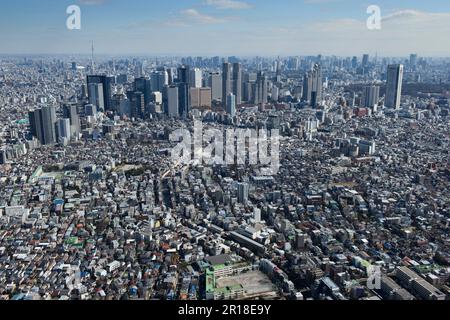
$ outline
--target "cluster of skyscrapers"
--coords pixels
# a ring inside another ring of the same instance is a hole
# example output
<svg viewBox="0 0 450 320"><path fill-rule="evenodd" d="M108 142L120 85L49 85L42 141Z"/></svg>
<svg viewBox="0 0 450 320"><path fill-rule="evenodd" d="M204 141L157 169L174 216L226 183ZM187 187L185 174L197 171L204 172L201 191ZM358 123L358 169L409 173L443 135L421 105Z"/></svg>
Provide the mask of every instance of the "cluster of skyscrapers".
<svg viewBox="0 0 450 320"><path fill-rule="evenodd" d="M87 75L86 84L81 87L81 98L85 99L85 107L80 111L90 115L95 115L97 111L116 113L137 119L146 119L155 114L164 114L170 118L179 118L186 119L193 108L210 110L214 106L220 108L233 118L239 106L247 104L259 105L268 103L268 97L273 102L277 102L280 97L280 89L276 85L281 79L280 65L277 60L275 84L269 88L269 79L262 70L252 73L244 71L241 63L224 61L222 65L222 72L212 71L205 72L200 68L182 64L176 68L157 67L147 76L138 71L131 86L127 86L125 90L123 85L129 83L128 75L109 76L105 75ZM79 105L64 105L62 118L58 120L55 107L49 106L30 112L29 118L31 126L31 132L43 145L64 142L80 132ZM316 108L321 106L324 101L323 91L324 83L320 60L305 71L301 84L301 102ZM386 90L384 106L398 110L400 106L404 68L402 64L392 64L387 66L386 79ZM377 83L363 87L361 107L376 108L380 100L380 87ZM370 67L369 56L364 54L361 66L365 68ZM417 65L416 58L411 55L410 66ZM293 69L297 64L291 58L288 63Z"/></svg>
<svg viewBox="0 0 450 320"><path fill-rule="evenodd" d="M303 84L303 100L310 103L311 106L316 106L321 103L322 97L323 83L322 76L322 72L321 68L319 64L315 64L312 70L306 73L304 77Z"/></svg>
<svg viewBox="0 0 450 320"><path fill-rule="evenodd" d="M65 104L63 107L63 112L62 117L57 118L56 109L54 106L45 106L41 108L29 111L29 121L31 134L39 140L42 145L49 145L58 143L65 144L74 136L80 132L80 123L79 114L76 104Z"/></svg>

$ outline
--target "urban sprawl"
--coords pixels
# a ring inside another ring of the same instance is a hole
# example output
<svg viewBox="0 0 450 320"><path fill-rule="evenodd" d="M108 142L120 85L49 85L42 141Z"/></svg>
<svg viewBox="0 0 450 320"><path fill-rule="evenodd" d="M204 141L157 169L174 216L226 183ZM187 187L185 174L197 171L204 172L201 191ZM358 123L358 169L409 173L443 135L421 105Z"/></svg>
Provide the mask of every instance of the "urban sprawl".
<svg viewBox="0 0 450 320"><path fill-rule="evenodd" d="M367 300L445 300L450 298L449 226L450 220L450 59L426 58L414 54L401 58L313 56L264 58L216 57L168 57L0 56L0 300L119 300L220 300L224 299ZM279 145L277 149L278 171L267 174L267 163L249 162L254 141L243 139L244 161L186 161L182 154L176 163L172 153L184 138L170 139L178 128L194 135L194 122L201 122L203 132L210 130L219 134L202 140L203 154L220 155L213 145L230 129L266 130L270 147L270 132L279 132Z"/></svg>

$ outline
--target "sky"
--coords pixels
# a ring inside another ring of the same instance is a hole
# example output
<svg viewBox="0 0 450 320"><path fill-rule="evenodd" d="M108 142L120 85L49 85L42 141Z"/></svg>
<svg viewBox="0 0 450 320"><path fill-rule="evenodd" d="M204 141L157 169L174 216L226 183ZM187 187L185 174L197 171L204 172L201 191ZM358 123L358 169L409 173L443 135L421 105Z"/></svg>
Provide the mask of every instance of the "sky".
<svg viewBox="0 0 450 320"><path fill-rule="evenodd" d="M81 54L90 52L91 42L94 41L96 54L121 55L189 55L222 56L226 55L249 56L329 55L346 56L368 53L373 55L398 57L416 53L422 56L450 57L450 0L237 0L37 0L1 0L0 17L0 54ZM65 12L70 5L78 5L81 10L81 30L69 30L65 24L70 15ZM368 30L366 23L370 15L366 9L371 5L380 6L382 19L380 30Z"/></svg>

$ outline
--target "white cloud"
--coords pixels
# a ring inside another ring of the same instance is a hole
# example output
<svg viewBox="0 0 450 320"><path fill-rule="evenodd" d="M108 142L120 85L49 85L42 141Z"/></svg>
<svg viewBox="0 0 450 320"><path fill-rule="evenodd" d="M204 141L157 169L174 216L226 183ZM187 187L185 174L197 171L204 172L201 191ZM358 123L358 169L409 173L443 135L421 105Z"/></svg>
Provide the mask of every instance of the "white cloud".
<svg viewBox="0 0 450 320"><path fill-rule="evenodd" d="M410 9L403 10L397 11L383 17L382 20L384 22L405 22L409 23L426 22L439 21L443 19L450 19L450 13L437 13L427 12Z"/></svg>
<svg viewBox="0 0 450 320"><path fill-rule="evenodd" d="M205 2L207 5L216 7L218 9L231 9L235 10L248 9L252 7L251 5L247 3L242 1L230 0L206 0L206 2Z"/></svg>
<svg viewBox="0 0 450 320"><path fill-rule="evenodd" d="M233 19L232 17L218 17L204 14L195 9L191 8L180 11L179 16L169 20L165 23L167 26L171 26L175 27L180 26L199 25L197 24L206 25L221 24L229 21Z"/></svg>

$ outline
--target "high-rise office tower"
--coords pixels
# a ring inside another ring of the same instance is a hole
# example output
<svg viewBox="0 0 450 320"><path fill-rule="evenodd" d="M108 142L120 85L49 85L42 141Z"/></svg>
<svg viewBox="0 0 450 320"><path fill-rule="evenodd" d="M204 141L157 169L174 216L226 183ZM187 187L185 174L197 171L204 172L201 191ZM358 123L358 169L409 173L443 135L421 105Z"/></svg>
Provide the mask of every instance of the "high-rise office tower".
<svg viewBox="0 0 450 320"><path fill-rule="evenodd" d="M129 102L130 112L130 116L136 118L144 118L145 108L145 98L143 93L141 92L137 92L130 90L128 91L127 92L127 97Z"/></svg>
<svg viewBox="0 0 450 320"><path fill-rule="evenodd" d="M190 67L188 66L184 65L179 67L177 72L178 72L177 82L178 94L178 111L177 116L180 116L184 118L188 116L190 109L191 104L190 101L190 95L189 93L191 76Z"/></svg>
<svg viewBox="0 0 450 320"><path fill-rule="evenodd" d="M103 91L103 84L101 83L91 83L89 84L88 85L88 91L89 103L96 105L100 110L105 110L104 96Z"/></svg>
<svg viewBox="0 0 450 320"><path fill-rule="evenodd" d="M226 110L227 114L233 117L236 115L236 97L233 93L229 93L226 100Z"/></svg>
<svg viewBox="0 0 450 320"><path fill-rule="evenodd" d="M70 131L72 135L76 135L80 133L81 131L81 127L80 118L78 112L78 105L73 103L63 104L63 117L69 119L70 123Z"/></svg>
<svg viewBox="0 0 450 320"><path fill-rule="evenodd" d="M354 55L351 61L351 67L354 69L356 69L358 65L358 58L355 56Z"/></svg>
<svg viewBox="0 0 450 320"><path fill-rule="evenodd" d="M168 85L172 85L174 83L175 79L175 69L173 68L169 68L167 69L168 77Z"/></svg>
<svg viewBox="0 0 450 320"><path fill-rule="evenodd" d="M267 102L268 90L268 80L266 75L261 71L259 71L257 75L256 81L253 85L252 89L253 97L253 103L256 104L266 104Z"/></svg>
<svg viewBox="0 0 450 320"><path fill-rule="evenodd" d="M206 87L206 88L190 88L191 103L191 107L194 108L211 108L211 88Z"/></svg>
<svg viewBox="0 0 450 320"><path fill-rule="evenodd" d="M241 64L236 62L232 64L227 62L223 63L222 78L222 102L226 105L226 98L229 93L233 93L236 98L236 102L238 105L242 103L242 68Z"/></svg>
<svg viewBox="0 0 450 320"><path fill-rule="evenodd" d="M190 79L190 67L185 65L183 65L177 69L177 82L185 83L189 83Z"/></svg>
<svg viewBox="0 0 450 320"><path fill-rule="evenodd" d="M166 86L165 90L166 92L166 107L165 105L166 114L170 117L179 117L179 87L174 85L170 86Z"/></svg>
<svg viewBox="0 0 450 320"><path fill-rule="evenodd" d="M222 76L222 103L225 104L226 102L226 98L231 91L232 89L231 81L232 77L232 66L229 62L225 62L223 63Z"/></svg>
<svg viewBox="0 0 450 320"><path fill-rule="evenodd" d="M163 88L159 88L159 82L158 72L154 71L152 73L151 71L150 78L151 88L152 92L157 91L163 92L162 91Z"/></svg>
<svg viewBox="0 0 450 320"><path fill-rule="evenodd" d="M402 64L394 64L392 65L388 65L387 74L386 95L385 102L385 106L391 108L398 109L400 106L402 89L403 73L404 68Z"/></svg>
<svg viewBox="0 0 450 320"><path fill-rule="evenodd" d="M303 80L303 91L302 100L308 102L311 106L315 107L322 102L322 97L323 86L322 77L322 73L321 68L319 64L315 64L312 70L306 73Z"/></svg>
<svg viewBox="0 0 450 320"><path fill-rule="evenodd" d="M249 194L249 187L248 183L238 183L237 188L238 186L238 202L242 204L243 204L247 203Z"/></svg>
<svg viewBox="0 0 450 320"><path fill-rule="evenodd" d="M414 71L416 70L417 64L418 55L416 54L411 54L410 57L409 61L410 67L411 70Z"/></svg>
<svg viewBox="0 0 450 320"><path fill-rule="evenodd" d="M198 68L194 68L190 70L190 81L189 81L191 89L192 88L201 88L202 86L202 70Z"/></svg>
<svg viewBox="0 0 450 320"><path fill-rule="evenodd" d="M363 56L362 63L362 67L364 68L368 67L369 63L369 54L364 54Z"/></svg>
<svg viewBox="0 0 450 320"><path fill-rule="evenodd" d="M221 73L216 72L215 73L211 73L209 74L208 85L211 89L211 99L217 101L222 99L222 78L220 74Z"/></svg>
<svg viewBox="0 0 450 320"><path fill-rule="evenodd" d="M30 112L29 111L29 116L30 128L33 136L37 138L41 143L43 145L47 145L56 143L56 112L55 107L51 106L47 106Z"/></svg>
<svg viewBox="0 0 450 320"><path fill-rule="evenodd" d="M49 107L44 107L40 109L43 132L43 139L42 144L51 144L56 142L56 134L55 129L56 129L55 125L57 120L56 117L56 111L55 107L51 106L47 106Z"/></svg>
<svg viewBox="0 0 450 320"><path fill-rule="evenodd" d="M66 118L62 119L59 119L57 123L57 138L58 142L64 144L64 145L70 140L71 136L71 128L70 119Z"/></svg>
<svg viewBox="0 0 450 320"><path fill-rule="evenodd" d="M89 98L89 102L94 104L96 103L91 101L98 99L97 96L95 99L90 97L89 92L95 92L95 93L103 96L103 100L104 108L101 108L98 104L97 107L105 111L111 111L111 105L112 87L113 77L102 75L88 75L87 78L88 92ZM95 90L90 91L89 88L91 84L103 84Z"/></svg>
<svg viewBox="0 0 450 320"><path fill-rule="evenodd" d="M190 110L191 104L190 99L189 84L187 83L181 82L176 84L176 85L178 89L178 104L179 108L178 112L178 116L182 116L180 117L185 118L188 116Z"/></svg>
<svg viewBox="0 0 450 320"><path fill-rule="evenodd" d="M316 64L313 69L312 91L311 94L311 105L315 107L322 102L323 83L322 78L322 72L320 64Z"/></svg>
<svg viewBox="0 0 450 320"><path fill-rule="evenodd" d="M135 77L138 78L142 77L144 74L144 66L142 62L137 62L135 66Z"/></svg>
<svg viewBox="0 0 450 320"><path fill-rule="evenodd" d="M379 97L380 87L378 86L372 85L374 86L368 86L364 87L362 105L364 107L370 107L372 108L379 103Z"/></svg>
<svg viewBox="0 0 450 320"><path fill-rule="evenodd" d="M278 102L279 96L279 88L277 86L273 86L272 91L272 101L274 102Z"/></svg>
<svg viewBox="0 0 450 320"><path fill-rule="evenodd" d="M252 100L253 94L254 80L253 82L247 81L248 82L244 82L243 87L243 101L244 101L248 102Z"/></svg>
<svg viewBox="0 0 450 320"><path fill-rule="evenodd" d="M169 77L167 71L163 70L157 73L157 82L158 90L153 90L156 91L162 90L163 87L169 84Z"/></svg>
<svg viewBox="0 0 450 320"><path fill-rule="evenodd" d="M236 99L236 104L239 105L242 103L242 65L239 63L234 63L232 67L232 93L235 95Z"/></svg>
<svg viewBox="0 0 450 320"><path fill-rule="evenodd" d="M311 101L312 83L312 77L311 70L304 75L303 82L303 91L302 100L309 103Z"/></svg>
<svg viewBox="0 0 450 320"><path fill-rule="evenodd" d="M122 91L117 93L112 97L112 110L120 115L124 115L129 116L131 115L130 109L130 105L126 95Z"/></svg>
<svg viewBox="0 0 450 320"><path fill-rule="evenodd" d="M134 89L136 92L140 92L144 94L144 97L145 105L147 105L150 103L152 90L151 85L151 80L148 78L142 77L140 78L136 78L134 84Z"/></svg>
<svg viewBox="0 0 450 320"><path fill-rule="evenodd" d="M289 60L288 64L288 68L291 70L297 70L299 65L299 59L296 57L290 57Z"/></svg>

